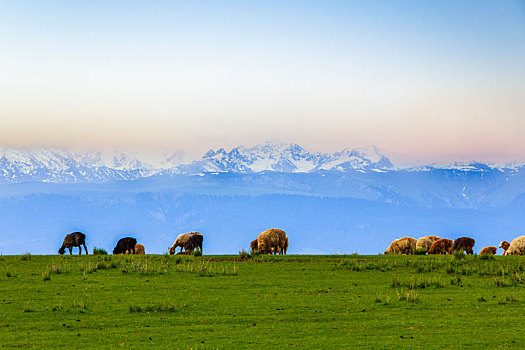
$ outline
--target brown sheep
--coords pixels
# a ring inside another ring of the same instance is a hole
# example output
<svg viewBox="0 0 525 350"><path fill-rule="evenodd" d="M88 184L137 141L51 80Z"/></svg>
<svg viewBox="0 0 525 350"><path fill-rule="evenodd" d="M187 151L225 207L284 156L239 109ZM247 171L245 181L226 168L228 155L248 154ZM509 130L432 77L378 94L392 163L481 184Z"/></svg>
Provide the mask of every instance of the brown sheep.
<svg viewBox="0 0 525 350"><path fill-rule="evenodd" d="M503 255L503 256L507 255L507 250L509 249L510 245L511 244L507 241L501 241L499 245L499 248L502 248L504 250Z"/></svg>
<svg viewBox="0 0 525 350"><path fill-rule="evenodd" d="M169 249L169 254L171 255L175 254L175 248L180 247L181 253L183 248L187 253L190 249L192 252L195 248L199 248L202 253L202 249L203 235L198 232L187 232L189 233L180 234L177 238L173 245Z"/></svg>
<svg viewBox="0 0 525 350"><path fill-rule="evenodd" d="M253 240L250 244L250 246L251 252L252 254L258 250L258 248L257 239Z"/></svg>
<svg viewBox="0 0 525 350"><path fill-rule="evenodd" d="M62 255L65 253L65 249L68 248L71 256L72 254L72 248L74 247L78 247L79 249L79 255L81 255L81 245L83 245L85 249L86 254L88 254L88 252L87 248L85 244L85 238L86 238L85 234L84 234L80 232L74 232L69 234L64 238L63 243L61 247L58 251L59 254Z"/></svg>
<svg viewBox="0 0 525 350"><path fill-rule="evenodd" d="M516 238L511 242L509 247L506 252L506 255L525 255L525 236L521 236Z"/></svg>
<svg viewBox="0 0 525 350"><path fill-rule="evenodd" d="M432 235L430 236L425 236L418 239L416 243L416 250L428 252L428 251L433 243L441 238L437 236Z"/></svg>
<svg viewBox="0 0 525 350"><path fill-rule="evenodd" d="M283 254L286 246L286 235L285 231L278 229L268 229L259 234L257 241L258 250L264 254L274 254L278 253Z"/></svg>
<svg viewBox="0 0 525 350"><path fill-rule="evenodd" d="M453 245L453 244L452 240L448 239L439 239L433 243L428 252L429 255L434 254L448 254L449 250Z"/></svg>
<svg viewBox="0 0 525 350"><path fill-rule="evenodd" d="M145 247L141 244L136 244L135 247L135 254L137 254L144 255L145 253Z"/></svg>
<svg viewBox="0 0 525 350"><path fill-rule="evenodd" d="M453 253L453 252L458 250L462 252L464 251L468 254L473 254L473 249L475 242L475 240L471 238L467 237L461 237L457 239L456 239L453 244L449 251L449 253Z"/></svg>
<svg viewBox="0 0 525 350"><path fill-rule="evenodd" d="M283 249L284 253L285 256L287 254L287 250L289 245L289 242L288 237L286 237Z"/></svg>
<svg viewBox="0 0 525 350"><path fill-rule="evenodd" d="M203 242L203 236L201 233L197 232L191 232L191 234L187 242L187 246L186 244L185 249L187 251L193 252L195 249L199 249L202 254L203 252L202 244Z"/></svg>
<svg viewBox="0 0 525 350"><path fill-rule="evenodd" d="M487 246L489 247L484 247L480 252L479 254L482 255L495 255L497 251L497 248L493 246Z"/></svg>
<svg viewBox="0 0 525 350"><path fill-rule="evenodd" d="M417 240L411 237L402 237L404 238L397 239L393 241L384 253L387 254L407 254L405 255L411 254L414 252Z"/></svg>

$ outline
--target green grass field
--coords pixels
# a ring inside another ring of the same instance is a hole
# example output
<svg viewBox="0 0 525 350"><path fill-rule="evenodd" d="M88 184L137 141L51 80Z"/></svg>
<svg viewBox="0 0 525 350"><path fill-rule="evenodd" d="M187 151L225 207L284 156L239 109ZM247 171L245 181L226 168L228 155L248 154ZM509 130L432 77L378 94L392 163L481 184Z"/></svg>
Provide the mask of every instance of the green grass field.
<svg viewBox="0 0 525 350"><path fill-rule="evenodd" d="M478 256L459 257L451 256L255 256L240 262L239 256L48 256L0 256L0 342L2 347L146 348L274 348L406 348L523 348L525 344L523 325L525 318L525 260L520 257L500 257L483 259Z"/></svg>

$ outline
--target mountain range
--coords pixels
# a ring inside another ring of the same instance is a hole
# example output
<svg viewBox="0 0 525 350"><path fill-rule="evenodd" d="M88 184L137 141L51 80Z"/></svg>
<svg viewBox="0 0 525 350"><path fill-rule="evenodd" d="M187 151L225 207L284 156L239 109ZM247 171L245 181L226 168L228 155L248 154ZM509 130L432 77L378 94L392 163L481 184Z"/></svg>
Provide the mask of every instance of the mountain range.
<svg viewBox="0 0 525 350"><path fill-rule="evenodd" d="M222 148L208 151L200 159L184 163L180 155L176 153L166 155L155 162L149 162L136 155L131 155L121 152L71 152L49 149L18 150L14 149L0 149L0 183L48 182L55 183L102 183L116 181L130 181L154 176L195 175L209 173L224 173L249 174L267 172L295 173L338 172L344 173L357 171L363 173L409 171L416 172L446 169L468 172L501 171L519 172L525 168L525 163L513 163L505 165L487 164L476 162L441 165L435 164L421 164L407 167L393 164L385 152L374 146L354 149L348 148L332 154L308 151L295 143L269 142L251 147L240 146L228 151Z"/></svg>
<svg viewBox="0 0 525 350"><path fill-rule="evenodd" d="M204 254L231 254L247 247L260 231L274 227L283 228L290 238L290 254L320 254L343 253L377 254L382 252L393 239L405 236L417 237L430 234L451 238L469 236L476 240L475 251L486 245L497 246L501 240L508 240L525 233L525 166L521 163L501 165L478 162L403 166L394 163L386 152L374 147L347 149L331 154L308 151L298 145L275 142L267 142L258 146L211 150L199 159L187 162L180 153L160 155L152 162L136 154L116 152L68 152L46 149L26 150L0 149L0 254L19 254L29 251L33 254L55 254L66 232L81 231L87 233L89 249L95 246L111 251L119 238L132 235L145 245L148 253L164 253L180 232L197 231L205 233Z"/></svg>

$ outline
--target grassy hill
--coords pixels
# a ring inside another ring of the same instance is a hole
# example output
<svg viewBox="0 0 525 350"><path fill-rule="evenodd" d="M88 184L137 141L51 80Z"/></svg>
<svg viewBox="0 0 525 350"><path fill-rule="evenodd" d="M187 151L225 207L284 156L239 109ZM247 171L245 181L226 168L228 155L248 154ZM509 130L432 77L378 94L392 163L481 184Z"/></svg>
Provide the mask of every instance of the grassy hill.
<svg viewBox="0 0 525 350"><path fill-rule="evenodd" d="M522 325L525 302L525 261L520 257L498 257L486 259L476 256L290 256L282 257L256 256L242 259L238 256L77 256L23 256L0 256L0 339L3 347L143 348L148 347L185 348L319 348L444 348L522 348L525 344Z"/></svg>

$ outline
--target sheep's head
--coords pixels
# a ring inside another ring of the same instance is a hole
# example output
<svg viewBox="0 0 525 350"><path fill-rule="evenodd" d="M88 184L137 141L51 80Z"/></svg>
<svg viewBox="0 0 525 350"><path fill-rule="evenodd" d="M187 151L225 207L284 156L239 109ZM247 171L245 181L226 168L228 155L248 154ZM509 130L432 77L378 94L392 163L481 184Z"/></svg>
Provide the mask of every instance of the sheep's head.
<svg viewBox="0 0 525 350"><path fill-rule="evenodd" d="M510 247L510 243L507 241L501 241L499 245L499 248L501 248L505 250L505 251Z"/></svg>
<svg viewBox="0 0 525 350"><path fill-rule="evenodd" d="M58 251L59 254L62 255L65 253L65 247L61 247Z"/></svg>
<svg viewBox="0 0 525 350"><path fill-rule="evenodd" d="M174 255L175 253L175 249L172 247L171 246L168 250L168 251L170 255Z"/></svg>
<svg viewBox="0 0 525 350"><path fill-rule="evenodd" d="M258 249L258 244L257 239L256 239L252 241L250 245L251 250L254 251Z"/></svg>

